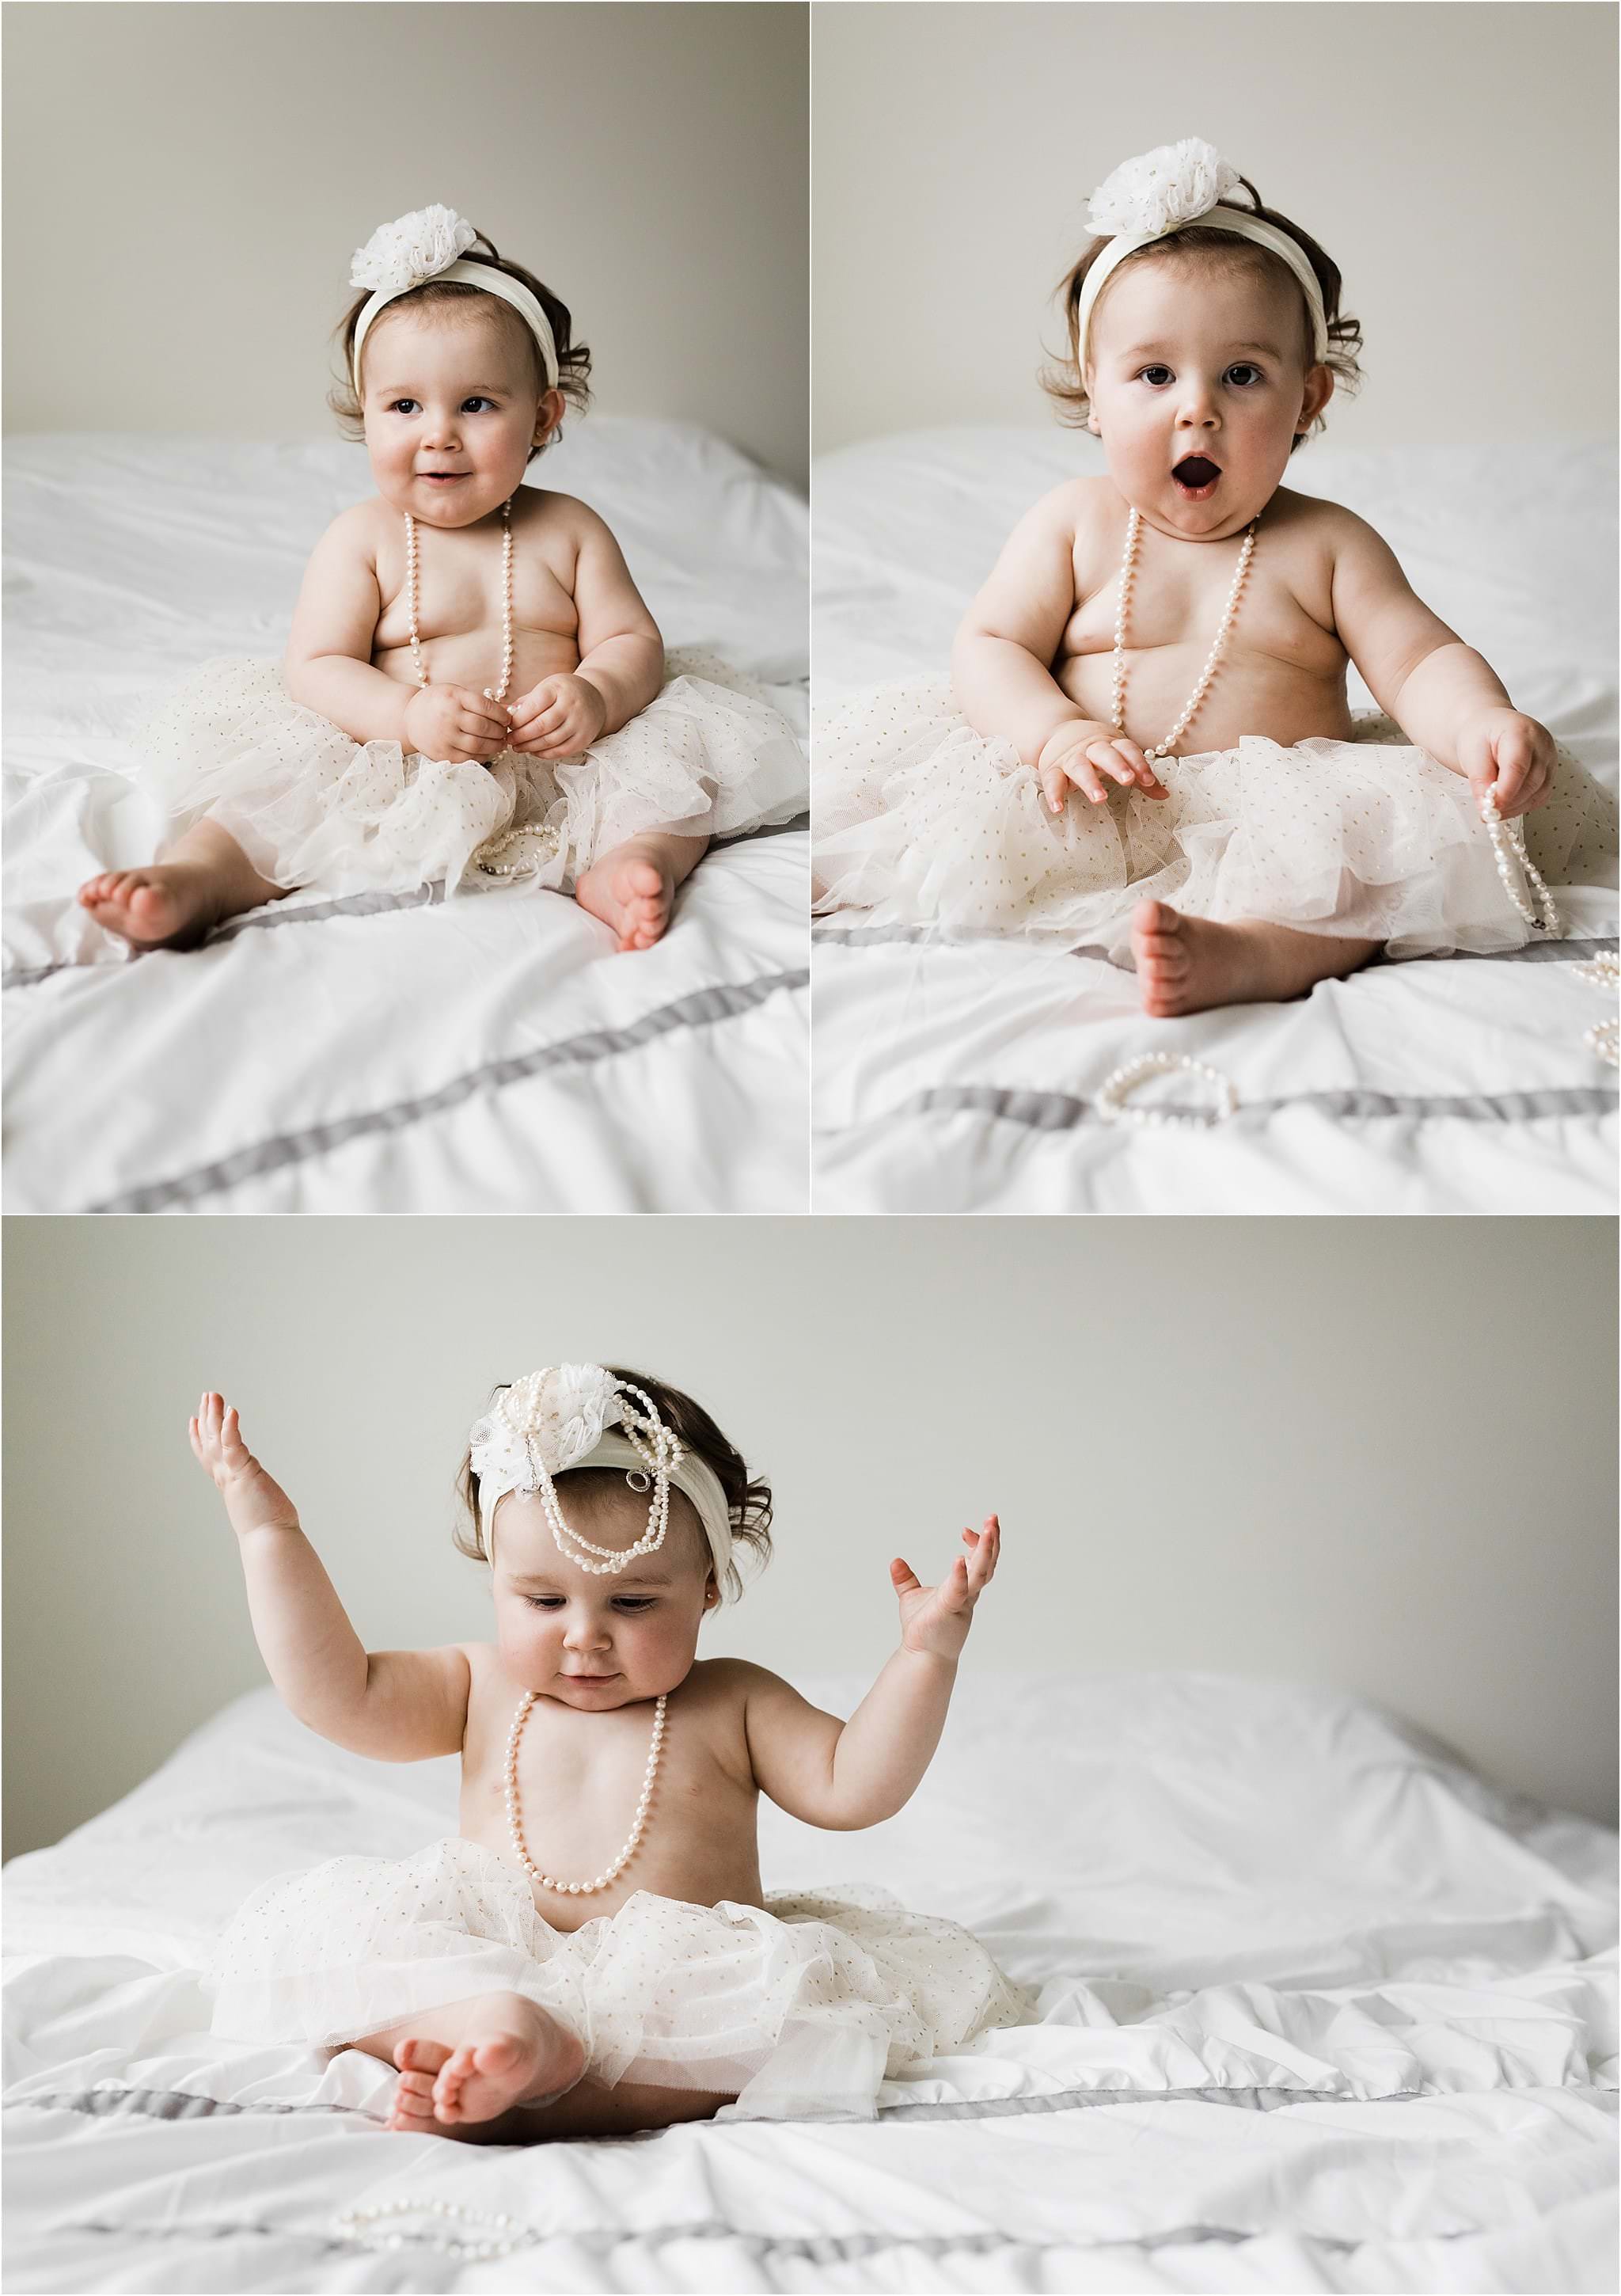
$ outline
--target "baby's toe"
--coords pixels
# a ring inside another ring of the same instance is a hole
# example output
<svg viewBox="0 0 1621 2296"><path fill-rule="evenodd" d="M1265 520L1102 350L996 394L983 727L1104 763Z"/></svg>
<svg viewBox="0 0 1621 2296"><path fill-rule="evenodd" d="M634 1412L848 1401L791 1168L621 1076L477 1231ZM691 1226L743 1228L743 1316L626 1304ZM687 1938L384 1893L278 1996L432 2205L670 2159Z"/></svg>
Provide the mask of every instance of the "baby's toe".
<svg viewBox="0 0 1621 2296"><path fill-rule="evenodd" d="M397 2044L394 2055L394 2061L402 2072L421 2073L431 2077L442 2068L451 2054L448 2046L438 2041L417 2037L409 2037Z"/></svg>

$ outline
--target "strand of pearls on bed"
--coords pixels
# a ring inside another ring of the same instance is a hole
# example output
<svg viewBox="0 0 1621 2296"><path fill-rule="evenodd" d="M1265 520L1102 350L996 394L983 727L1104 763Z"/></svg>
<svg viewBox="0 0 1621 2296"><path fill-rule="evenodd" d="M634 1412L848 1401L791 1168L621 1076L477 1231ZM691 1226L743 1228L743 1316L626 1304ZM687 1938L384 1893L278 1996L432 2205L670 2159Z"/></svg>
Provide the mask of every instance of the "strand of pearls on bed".
<svg viewBox="0 0 1621 2296"><path fill-rule="evenodd" d="M1240 560L1214 640L1199 677L1176 723L1159 742L1143 752L1150 763L1168 755L1199 709L1223 652L1254 552L1259 513L1248 525ZM1113 655L1113 694L1111 720L1118 731L1125 734L1126 638L1130 593L1134 573L1141 521L1140 512L1134 506L1129 513L1121 571Z"/></svg>
<svg viewBox="0 0 1621 2296"><path fill-rule="evenodd" d="M1238 1105L1237 1091L1231 1079L1217 1069L1190 1056L1157 1052L1142 1055L1113 1070L1099 1091L1094 1104L1101 1120L1157 1128L1172 1127L1208 1128L1233 1116ZM1208 1084L1216 1095L1215 1103L1203 1109L1156 1105L1134 1107L1128 1104L1128 1095L1151 1076L1185 1070Z"/></svg>
<svg viewBox="0 0 1621 2296"><path fill-rule="evenodd" d="M1621 1067L1621 1021L1613 1016L1593 1024L1584 1032L1584 1043L1594 1055L1612 1066ZM1614 988L1621 984L1621 961L1614 952L1601 951L1594 958L1574 966L1575 976L1601 988Z"/></svg>
<svg viewBox="0 0 1621 2296"><path fill-rule="evenodd" d="M563 1882L542 1873L530 1857L524 1841L517 1781L518 1753L522 1730L536 1693L523 1694L515 1713L508 1742L505 1769L505 1803L511 1837L516 1857L536 1883L559 1894L594 1894L610 1887L635 1851L643 1833L660 1757L666 1722L667 1695L661 1694L657 1701L646 1770L630 1834L618 1856L597 1879L590 1882Z"/></svg>
<svg viewBox="0 0 1621 2296"><path fill-rule="evenodd" d="M399 2251L408 2246L429 2245L461 2260L495 2259L507 2256L543 2236L536 2230L506 2213L487 2211L444 2198L422 2201L396 2200L344 2212L334 2222L337 2237L356 2240L372 2248ZM484 2236L446 2240L431 2234L410 2236L399 2231L382 2232L383 2224L413 2217L436 2217Z"/></svg>

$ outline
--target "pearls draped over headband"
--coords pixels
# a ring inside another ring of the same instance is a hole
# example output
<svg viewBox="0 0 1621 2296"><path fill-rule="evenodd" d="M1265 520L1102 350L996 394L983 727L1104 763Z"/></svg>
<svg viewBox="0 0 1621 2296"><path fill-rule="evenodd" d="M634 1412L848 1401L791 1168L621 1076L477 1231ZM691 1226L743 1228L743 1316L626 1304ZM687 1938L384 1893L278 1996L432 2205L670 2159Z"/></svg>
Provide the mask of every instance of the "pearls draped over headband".
<svg viewBox="0 0 1621 2296"><path fill-rule="evenodd" d="M707 1462L687 1451L644 1390L620 1381L601 1365L565 1365L532 1373L504 1389L469 1433L472 1471L478 1479L479 1514L487 1538L499 1500L510 1491L538 1496L560 1554L592 1575L617 1575L637 1557L658 1551L667 1536L670 1488L681 1490L693 1504L708 1543L716 1575L724 1595L733 1541L730 1510L718 1479ZM625 1550L602 1546L586 1539L566 1522L553 1478L584 1467L622 1467L632 1488L651 1491L647 1526L641 1538Z"/></svg>

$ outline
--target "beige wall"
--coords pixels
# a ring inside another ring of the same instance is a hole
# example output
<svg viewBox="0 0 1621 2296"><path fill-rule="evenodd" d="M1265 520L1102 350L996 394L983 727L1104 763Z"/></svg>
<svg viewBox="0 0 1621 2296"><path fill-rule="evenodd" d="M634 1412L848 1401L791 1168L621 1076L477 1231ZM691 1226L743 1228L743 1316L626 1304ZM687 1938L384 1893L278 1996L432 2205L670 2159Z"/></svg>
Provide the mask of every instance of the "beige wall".
<svg viewBox="0 0 1621 2296"><path fill-rule="evenodd" d="M1611 437L1615 406L1617 10L1552 0L1175 4L841 0L813 9L816 450L929 423L1050 421L1035 374L1044 344L1059 341L1052 292L1086 239L1081 218L1090 191L1124 158L1191 134L1212 142L1335 258L1367 340L1362 397L1330 410L1330 437L1353 446Z"/></svg>
<svg viewBox="0 0 1621 2296"><path fill-rule="evenodd" d="M745 1653L790 1676L880 1665L893 1644L892 1554L937 1573L965 1524L1001 1509L1006 1563L975 1628L968 1664L985 1669L1192 1667L1352 1685L1437 1732L1495 1778L1601 1816L1615 1807L1615 1244L1610 1221L34 1220L6 1223L4 1597L8 1850L50 1841L127 1790L225 1700L262 1680L230 1531L185 1443L184 1420L206 1383L238 1399L250 1439L291 1491L364 1639L378 1648L486 1634L482 1573L451 1552L449 1489L467 1427L494 1381L561 1357L625 1359L689 1386L776 1483L778 1554L706 1647Z"/></svg>
<svg viewBox="0 0 1621 2296"><path fill-rule="evenodd" d="M348 306L349 256L381 222L438 200L453 207L559 290L595 355L596 404L604 411L700 422L801 484L806 470L807 10L797 4L592 4L249 0L249 4L14 1L4 9L5 425L8 430L130 430L283 439L335 435L325 406L332 329Z"/></svg>

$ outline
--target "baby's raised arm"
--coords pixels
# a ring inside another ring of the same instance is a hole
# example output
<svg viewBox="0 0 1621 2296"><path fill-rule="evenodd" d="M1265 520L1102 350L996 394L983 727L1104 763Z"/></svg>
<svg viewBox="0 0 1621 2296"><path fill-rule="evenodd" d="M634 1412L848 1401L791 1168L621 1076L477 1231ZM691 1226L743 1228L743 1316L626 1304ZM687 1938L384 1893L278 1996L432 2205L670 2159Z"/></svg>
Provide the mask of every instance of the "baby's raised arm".
<svg viewBox="0 0 1621 2296"><path fill-rule="evenodd" d="M330 719L356 742L391 741L436 758L485 762L499 753L508 736L506 711L488 702L476 688L451 685L411 688L373 666L371 656L381 608L368 504L356 504L334 520L311 553L296 607L283 667L292 700Z"/></svg>
<svg viewBox="0 0 1621 2296"><path fill-rule="evenodd" d="M903 1808L921 1781L937 1746L976 1601L995 1571L1000 1544L999 1523L992 1516L980 1533L963 1531L970 1555L959 1557L945 1582L927 1588L899 1557L889 1567L901 1612L902 1643L847 1723L815 1707L790 1685L762 1669L749 1667L745 1714L750 1757L757 1784L781 1808L807 1823L832 1830L850 1830L880 1823Z"/></svg>
<svg viewBox="0 0 1621 2296"><path fill-rule="evenodd" d="M317 1555L302 1531L292 1503L242 1443L237 1412L212 1391L204 1395L189 1427L192 1451L219 1488L239 1545L255 1635L275 1687L295 1718L347 1749L382 1760L412 1760L462 1752L471 1686L466 1651L455 1645L428 1651L366 1653Z"/></svg>
<svg viewBox="0 0 1621 2296"><path fill-rule="evenodd" d="M953 650L952 679L957 704L981 736L1010 740L1024 763L1037 767L1049 805L1060 811L1072 782L1095 804L1106 802L1103 777L1160 798L1167 794L1140 748L1103 722L1093 720L1060 688L1050 669L1076 604L1075 543L1083 488L1071 483L1044 497L1019 521L960 627Z"/></svg>

